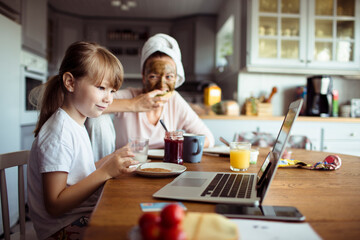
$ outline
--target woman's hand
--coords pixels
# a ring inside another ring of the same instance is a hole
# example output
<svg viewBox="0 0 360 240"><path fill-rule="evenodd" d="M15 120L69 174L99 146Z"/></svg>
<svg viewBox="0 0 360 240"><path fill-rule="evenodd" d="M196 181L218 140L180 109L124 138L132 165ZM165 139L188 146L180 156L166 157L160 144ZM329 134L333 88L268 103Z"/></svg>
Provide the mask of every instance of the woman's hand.
<svg viewBox="0 0 360 240"><path fill-rule="evenodd" d="M131 100L134 107L133 111L136 112L144 112L153 110L157 109L162 106L167 102L169 98L163 95L171 94L164 91L158 90L154 90L152 91L147 93L141 94L137 96Z"/></svg>
<svg viewBox="0 0 360 240"><path fill-rule="evenodd" d="M112 104L105 109L104 113L108 113L129 112L146 112L159 109L161 107L168 101L172 94L172 92L170 92L159 90L153 90L153 91L146 93L141 94L133 98L129 99L114 99Z"/></svg>

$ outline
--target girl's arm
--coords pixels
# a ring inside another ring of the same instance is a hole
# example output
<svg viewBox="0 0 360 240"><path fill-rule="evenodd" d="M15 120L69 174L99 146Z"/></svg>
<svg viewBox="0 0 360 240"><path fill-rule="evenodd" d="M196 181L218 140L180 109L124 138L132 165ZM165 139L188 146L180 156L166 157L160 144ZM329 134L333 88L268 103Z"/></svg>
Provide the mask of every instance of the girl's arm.
<svg viewBox="0 0 360 240"><path fill-rule="evenodd" d="M118 176L123 173L129 173L135 170L137 168L127 168L131 165L139 163L128 157L122 158L118 155L112 153L112 157L106 161L96 170L87 177L72 186L68 186L66 185L68 173L64 172L51 172L42 174L44 198L45 207L49 214L53 216L58 216L74 208L79 205L88 198L103 184L109 179Z"/></svg>

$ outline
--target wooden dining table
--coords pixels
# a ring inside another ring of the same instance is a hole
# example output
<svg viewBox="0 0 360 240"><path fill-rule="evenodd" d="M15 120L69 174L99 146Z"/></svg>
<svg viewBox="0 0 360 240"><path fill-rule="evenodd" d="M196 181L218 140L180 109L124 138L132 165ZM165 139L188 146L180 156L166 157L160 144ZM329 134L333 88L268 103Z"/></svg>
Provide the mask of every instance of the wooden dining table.
<svg viewBox="0 0 360 240"><path fill-rule="evenodd" d="M312 170L300 168L279 168L262 205L293 206L299 209L306 218L306 222L324 239L360 239L360 156L355 156L338 154L343 162L338 170L329 171L325 170ZM165 185L172 181L174 177L159 178L153 177L144 177L133 173L109 180L104 185L102 194L92 214L84 239L89 240L128 239L128 235L131 229L136 226L140 217L143 213L139 203L164 202L176 202L172 200L156 199L151 196ZM203 155L200 163L183 163L189 171L231 172L229 168L229 157ZM292 158L311 164L324 160L330 153L297 149L292 149ZM182 201L189 212L214 212L216 204L190 201ZM247 172L256 173L259 169L269 150L261 148L257 164L251 165Z"/></svg>

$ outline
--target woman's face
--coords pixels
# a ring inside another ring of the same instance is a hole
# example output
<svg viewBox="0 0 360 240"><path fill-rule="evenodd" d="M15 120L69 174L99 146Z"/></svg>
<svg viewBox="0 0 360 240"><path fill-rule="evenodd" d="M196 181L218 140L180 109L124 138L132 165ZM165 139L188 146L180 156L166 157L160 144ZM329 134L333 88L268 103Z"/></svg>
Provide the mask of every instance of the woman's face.
<svg viewBox="0 0 360 240"><path fill-rule="evenodd" d="M172 58L167 56L157 57L149 59L146 61L144 73L143 78L143 84L144 92L148 92L152 91L156 89L163 90L172 91L175 89L176 77L177 79L176 70L176 65Z"/></svg>

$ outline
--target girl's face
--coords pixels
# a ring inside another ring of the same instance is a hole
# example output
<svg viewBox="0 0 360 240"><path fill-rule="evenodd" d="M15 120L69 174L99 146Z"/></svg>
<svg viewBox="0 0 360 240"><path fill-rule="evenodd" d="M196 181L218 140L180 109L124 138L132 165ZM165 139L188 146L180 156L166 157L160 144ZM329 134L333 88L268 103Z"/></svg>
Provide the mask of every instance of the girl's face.
<svg viewBox="0 0 360 240"><path fill-rule="evenodd" d="M149 92L156 89L172 91L175 89L176 77L177 77L176 72L176 65L172 58L167 56L162 57L158 57L149 59L146 63L144 72L143 81L144 92Z"/></svg>
<svg viewBox="0 0 360 240"><path fill-rule="evenodd" d="M74 89L71 95L71 101L75 111L78 115L78 119L83 123L87 117L94 118L100 116L103 112L113 101L113 93L117 91L111 86L106 74L104 78L100 85L95 85L86 77L79 79L75 81Z"/></svg>

